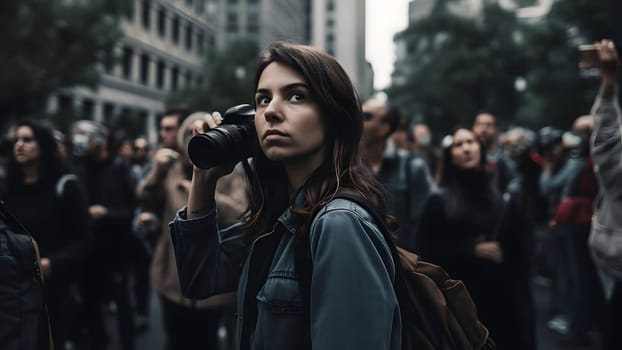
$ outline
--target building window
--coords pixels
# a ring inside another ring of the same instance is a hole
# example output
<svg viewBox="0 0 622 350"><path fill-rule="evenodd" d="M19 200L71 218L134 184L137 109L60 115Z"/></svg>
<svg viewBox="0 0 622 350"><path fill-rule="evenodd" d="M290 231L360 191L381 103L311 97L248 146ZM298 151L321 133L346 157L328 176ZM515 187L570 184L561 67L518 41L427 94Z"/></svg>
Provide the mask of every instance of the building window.
<svg viewBox="0 0 622 350"><path fill-rule="evenodd" d="M238 18L237 13L231 12L227 14L227 31L230 32L238 32L239 27L238 24Z"/></svg>
<svg viewBox="0 0 622 350"><path fill-rule="evenodd" d="M130 80L131 79L132 67L133 50L129 47L124 47L123 49L122 60L122 74L123 78Z"/></svg>
<svg viewBox="0 0 622 350"><path fill-rule="evenodd" d="M187 71L185 75L185 84L186 86L190 86L194 85L192 81L192 76L190 71Z"/></svg>
<svg viewBox="0 0 622 350"><path fill-rule="evenodd" d="M140 76L140 81L143 85L147 85L149 82L149 71L150 59L148 55L147 54L143 54L142 56L141 54Z"/></svg>
<svg viewBox="0 0 622 350"><path fill-rule="evenodd" d="M205 11L205 0L197 0L196 5L196 10L198 14L203 14Z"/></svg>
<svg viewBox="0 0 622 350"><path fill-rule="evenodd" d="M190 7L193 5L193 0L185 0L185 4Z"/></svg>
<svg viewBox="0 0 622 350"><path fill-rule="evenodd" d="M329 33L326 38L326 49L329 54L334 56L335 54L335 39L333 34L331 33Z"/></svg>
<svg viewBox="0 0 622 350"><path fill-rule="evenodd" d="M193 47L193 33L192 24L190 23L187 24L185 31L185 46L188 51L191 51Z"/></svg>
<svg viewBox="0 0 622 350"><path fill-rule="evenodd" d="M113 104L109 102L105 102L103 106L103 119L106 120L112 120L114 117L114 108L115 108L114 104Z"/></svg>
<svg viewBox="0 0 622 350"><path fill-rule="evenodd" d="M159 89L163 89L164 85L165 69L165 64L164 62L160 60L157 64L156 73L156 87Z"/></svg>
<svg viewBox="0 0 622 350"><path fill-rule="evenodd" d="M142 6L143 4L142 11L142 24L145 29L148 30L150 29L151 11L151 1L149 0L144 0Z"/></svg>
<svg viewBox="0 0 622 350"><path fill-rule="evenodd" d="M172 71L171 72L171 90L173 91L177 91L178 87L179 79L179 70L177 67L173 67Z"/></svg>
<svg viewBox="0 0 622 350"><path fill-rule="evenodd" d="M127 8L127 9L125 13L126 18L131 22L133 21L134 17L134 10L135 4L134 6L134 1L128 1Z"/></svg>
<svg viewBox="0 0 622 350"><path fill-rule="evenodd" d="M166 12L165 8L161 8L158 12L158 33L160 37L164 38L166 34Z"/></svg>
<svg viewBox="0 0 622 350"><path fill-rule="evenodd" d="M197 50L199 54L203 54L205 49L205 45L204 41L205 39L203 30L199 30L197 34Z"/></svg>
<svg viewBox="0 0 622 350"><path fill-rule="evenodd" d="M326 4L326 8L328 12L333 12L335 8L335 5L334 0L328 0Z"/></svg>
<svg viewBox="0 0 622 350"><path fill-rule="evenodd" d="M178 44L179 40L180 32L180 21L178 16L176 14L172 22L172 40L174 44Z"/></svg>
<svg viewBox="0 0 622 350"><path fill-rule="evenodd" d="M88 119L92 120L94 117L94 101L91 99L84 99L83 101L82 99L81 112L81 118L84 119Z"/></svg>

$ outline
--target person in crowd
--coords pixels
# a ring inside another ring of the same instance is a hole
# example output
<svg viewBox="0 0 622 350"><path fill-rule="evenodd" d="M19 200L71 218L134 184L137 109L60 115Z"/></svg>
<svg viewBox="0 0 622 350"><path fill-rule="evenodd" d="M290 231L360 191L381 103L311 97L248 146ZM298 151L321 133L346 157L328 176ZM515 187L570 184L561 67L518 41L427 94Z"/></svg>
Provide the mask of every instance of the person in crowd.
<svg viewBox="0 0 622 350"><path fill-rule="evenodd" d="M473 132L481 139L486 149L488 170L493 174L493 182L499 192L504 193L513 176L512 170L508 163L503 151L499 145L498 134L498 129L496 123L496 118L493 114L486 112L480 112L475 118L472 128Z"/></svg>
<svg viewBox="0 0 622 350"><path fill-rule="evenodd" d="M133 151L132 166L131 168L133 176L138 184L143 178L150 163L151 155L151 146L149 142L146 137L141 135L135 138L132 145Z"/></svg>
<svg viewBox="0 0 622 350"><path fill-rule="evenodd" d="M411 149L413 153L423 158L427 165L431 176L436 177L436 174L438 158L437 152L433 144L432 134L429 127L425 124L419 123L413 126L410 134L412 138L412 145Z"/></svg>
<svg viewBox="0 0 622 350"><path fill-rule="evenodd" d="M218 345L218 332L225 306L232 315L233 312L229 306L233 305L233 295L216 296L201 300L191 300L183 297L180 290L175 262L175 257L168 226L161 224L154 249L150 271L152 285L157 291L160 297L163 322L167 340L166 349L216 349ZM187 144L197 123L203 124L205 113L197 112L187 116L180 112L166 112L161 120L161 126L173 120L177 131L176 144L173 148L163 147L155 153L152 167L140 184L137 190L138 199L143 208L163 208L161 212L155 213L160 221L167 221L174 217L177 210L187 203L192 173L192 167L187 154ZM171 157L172 152L178 152L179 157ZM245 209L238 211L236 218L240 216Z"/></svg>
<svg viewBox="0 0 622 350"><path fill-rule="evenodd" d="M392 111L384 101L374 97L364 102L362 107L364 119L361 147L362 157L377 179L384 187L386 191L388 211L396 216L399 227L397 235L399 245L408 250L412 250L414 241L416 225L427 197L434 188L434 184L424 160L410 152L404 151L400 152L397 148L387 149L388 140L400 123L400 114Z"/></svg>
<svg viewBox="0 0 622 350"><path fill-rule="evenodd" d="M432 193L425 205L418 228L415 250L424 260L441 266L454 278L462 280L475 301L480 319L489 328L491 336L501 349L533 349L535 345L533 306L529 282L529 266L523 225L525 221L517 207L517 201L510 196L501 196L494 185L486 166L486 149L472 130L458 127L454 132L443 139L443 150L441 168L440 191Z"/></svg>
<svg viewBox="0 0 622 350"><path fill-rule="evenodd" d="M104 349L108 340L103 317L103 304L113 305L117 315L120 342L124 350L134 349L134 331L132 310L129 295L128 282L129 254L132 215L135 204L135 186L127 163L116 158L112 148L112 133L104 124L90 120L79 120L73 124L71 130L76 167L85 186L89 205L89 211L94 239L88 263L88 272L86 278L86 315L90 333L90 344L93 349Z"/></svg>
<svg viewBox="0 0 622 350"><path fill-rule="evenodd" d="M589 341L588 332L592 329L595 319L595 298L598 282L594 268L587 249L587 238L589 233L592 213L592 203L597 193L597 185L589 150L589 140L591 129L591 117L585 116L575 119L572 130L562 133L561 139L552 152L545 154L540 181L540 190L549 200L554 209L549 213L548 226L554 240L551 250L555 257L555 288L558 313L547 323L548 327L563 336L559 341L563 343L584 344Z"/></svg>
<svg viewBox="0 0 622 350"><path fill-rule="evenodd" d="M256 75L254 101L258 147L253 150L252 164L248 166L249 206L243 221L226 228L217 225L219 213L214 193L218 178L233 171L235 161L203 170L195 167L187 207L179 211L171 227L182 292L188 297L201 298L238 289L238 310L237 349L288 349L307 348L328 349L401 349L401 321L399 307L393 288L396 266L378 228L368 213L354 202L333 196L341 192L348 192L365 198L385 216L386 212L380 186L358 156L363 124L360 104L349 77L333 57L318 49L302 45L277 42L261 55ZM301 284L295 267L296 256L312 260L310 285ZM212 114L207 124L214 128L221 120ZM307 251L305 255L295 254L296 250Z"/></svg>
<svg viewBox="0 0 622 350"><path fill-rule="evenodd" d="M402 115L400 111L397 107L391 107L387 114L396 114L395 118L398 120L398 124L395 130L391 134L387 142L386 152L390 154L393 153L397 153L403 155L409 154L411 148L409 134L409 127L408 122ZM393 116L388 118L394 118Z"/></svg>
<svg viewBox="0 0 622 350"><path fill-rule="evenodd" d="M594 129L591 141L591 152L598 184L598 196L595 202L595 209L589 241L589 246L593 257L601 276L607 302L607 314L604 332L603 349L618 349L622 343L622 270L620 266L622 227L622 171L622 115L619 104L617 83L620 72L620 60L614 44L609 40L603 40L596 43L601 79L601 85L591 113L594 117Z"/></svg>
<svg viewBox="0 0 622 350"><path fill-rule="evenodd" d="M76 176L68 173L68 169L60 154L51 128L36 121L26 120L17 123L12 136L12 152L7 168L7 186L2 196L10 210L29 231L38 243L41 257L40 263L41 273L45 282L44 286L55 348L63 349L71 343L75 344L77 335L72 330L76 326L74 316L78 312L76 298L89 243L88 208L84 191Z"/></svg>

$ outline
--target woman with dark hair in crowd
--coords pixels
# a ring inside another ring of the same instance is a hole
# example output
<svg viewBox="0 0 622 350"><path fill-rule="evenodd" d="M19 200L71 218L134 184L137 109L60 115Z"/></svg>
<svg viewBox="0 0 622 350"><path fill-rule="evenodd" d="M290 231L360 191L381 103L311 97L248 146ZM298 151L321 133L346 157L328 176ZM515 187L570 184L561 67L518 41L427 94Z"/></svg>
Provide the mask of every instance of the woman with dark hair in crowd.
<svg viewBox="0 0 622 350"><path fill-rule="evenodd" d="M397 261L393 261L389 248L369 213L353 201L333 196L346 191L364 198L375 206L383 216L386 212L380 186L362 162L358 152L363 123L359 100L348 76L336 60L320 50L304 45L277 43L261 56L255 82L254 97L257 142L249 178L249 211L243 222L224 228L217 227L219 206L214 194L217 179L233 170L233 164L221 165L205 170L195 168L187 207L179 212L171 226L182 292L188 297L201 298L238 289L238 349L307 349L357 349L400 349L401 321L399 308L393 285ZM298 243L305 247L312 266L309 286L295 264ZM221 119L212 115L207 122L212 128L218 125Z"/></svg>
<svg viewBox="0 0 622 350"><path fill-rule="evenodd" d="M506 195L502 197L495 188L486 167L485 147L470 129L459 128L443 140L443 151L439 182L440 190L429 198L422 213L415 250L423 259L443 267L454 278L462 280L471 294L477 306L480 319L489 329L492 337L501 349L533 349L535 345L533 330L533 315L529 284L529 265L526 259L526 243L521 226L524 222L516 209L516 202Z"/></svg>
<svg viewBox="0 0 622 350"><path fill-rule="evenodd" d="M38 242L41 258L40 262L41 272L45 282L45 289L55 349L63 349L64 342L70 340L72 328L71 319L74 310L70 305L77 290L78 281L88 245L88 213L85 195L75 175L70 175L59 153L52 129L36 121L21 121L16 125L12 138L12 152L7 168L7 187L2 197L9 209L28 230Z"/></svg>

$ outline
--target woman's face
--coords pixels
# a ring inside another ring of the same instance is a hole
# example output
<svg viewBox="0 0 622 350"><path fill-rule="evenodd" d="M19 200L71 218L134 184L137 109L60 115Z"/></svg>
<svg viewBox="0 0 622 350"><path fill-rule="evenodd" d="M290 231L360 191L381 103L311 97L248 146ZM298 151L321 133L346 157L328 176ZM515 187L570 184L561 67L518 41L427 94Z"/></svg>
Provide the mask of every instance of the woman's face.
<svg viewBox="0 0 622 350"><path fill-rule="evenodd" d="M14 143L13 150L14 156L18 164L23 165L28 164L34 162L39 158L40 154L39 145L34 136L33 130L27 126L20 126L16 131L14 137Z"/></svg>
<svg viewBox="0 0 622 350"><path fill-rule="evenodd" d="M301 161L309 166L319 166L323 159L324 153L325 132L319 106L313 101L309 87L301 75L286 65L276 62L272 62L264 69L259 79L255 96L256 111L255 122L259 143L267 158L274 161L293 162Z"/></svg>
<svg viewBox="0 0 622 350"><path fill-rule="evenodd" d="M458 129L453 136L453 142L451 148L452 164L462 169L476 169L480 166L481 156L480 144L476 138L475 134L471 131L466 129Z"/></svg>

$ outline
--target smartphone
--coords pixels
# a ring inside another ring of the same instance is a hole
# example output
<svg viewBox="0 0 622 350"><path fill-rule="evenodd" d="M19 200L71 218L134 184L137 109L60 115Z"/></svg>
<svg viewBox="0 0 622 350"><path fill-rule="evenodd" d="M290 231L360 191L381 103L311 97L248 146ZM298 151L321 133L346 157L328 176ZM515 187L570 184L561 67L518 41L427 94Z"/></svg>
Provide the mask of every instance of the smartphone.
<svg viewBox="0 0 622 350"><path fill-rule="evenodd" d="M579 51L579 67L583 69L590 69L599 68L599 62L598 53L595 45L579 45L578 49Z"/></svg>

